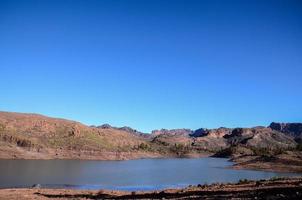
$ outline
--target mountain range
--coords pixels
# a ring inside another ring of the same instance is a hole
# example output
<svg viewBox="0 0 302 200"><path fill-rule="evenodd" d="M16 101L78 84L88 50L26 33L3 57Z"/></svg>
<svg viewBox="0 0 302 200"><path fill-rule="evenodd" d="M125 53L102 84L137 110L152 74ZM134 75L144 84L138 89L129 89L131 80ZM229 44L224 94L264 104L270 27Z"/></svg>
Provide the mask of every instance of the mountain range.
<svg viewBox="0 0 302 200"><path fill-rule="evenodd" d="M262 152L267 153L275 153L279 151L292 151L300 148L302 139L302 123L278 123L274 122L266 127L260 126L249 128L227 128L223 127L215 129L211 129L201 128L197 130L185 129L173 129L169 130L165 129L155 130L150 133L142 133L130 127L113 127L107 124L99 126L88 126L78 122L69 120L49 117L37 114L31 114L7 112L0 112L0 158L46 159L85 159L108 160L116 160L142 158L169 157L195 157L207 155L217 156L248 155L254 155Z"/></svg>

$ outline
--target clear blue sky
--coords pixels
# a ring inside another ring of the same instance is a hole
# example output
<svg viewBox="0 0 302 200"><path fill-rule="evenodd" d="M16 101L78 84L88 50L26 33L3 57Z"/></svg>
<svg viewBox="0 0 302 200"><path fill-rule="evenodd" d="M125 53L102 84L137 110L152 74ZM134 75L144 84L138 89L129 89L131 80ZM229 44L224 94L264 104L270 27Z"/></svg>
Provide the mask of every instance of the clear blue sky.
<svg viewBox="0 0 302 200"><path fill-rule="evenodd" d="M302 122L302 1L281 1L275 0L243 1L208 1L120 0L46 1L29 1L0 0L0 110L7 111L39 113L51 116L73 119L89 125L109 123L115 126L130 126L145 132L160 128L195 128L206 127L211 128L223 126L230 127L246 127L258 125L268 125L271 121Z"/></svg>

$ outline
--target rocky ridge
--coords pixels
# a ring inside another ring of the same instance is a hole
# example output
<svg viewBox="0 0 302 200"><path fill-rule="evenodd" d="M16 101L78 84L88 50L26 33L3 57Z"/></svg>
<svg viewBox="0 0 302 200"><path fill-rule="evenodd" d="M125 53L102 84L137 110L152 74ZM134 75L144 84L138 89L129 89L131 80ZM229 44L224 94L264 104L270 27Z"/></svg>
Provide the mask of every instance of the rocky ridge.
<svg viewBox="0 0 302 200"><path fill-rule="evenodd" d="M204 155L211 155L229 157L248 155L274 154L287 151L297 151L300 144L302 132L302 123L272 123L267 127L239 128L227 128L223 127L215 129L209 129L201 128L196 130L184 129L173 129L169 130L165 129L155 130L150 134L143 133L129 127L113 127L109 124L105 124L100 126L88 126L74 121L47 117L42 115L6 112L0 112L0 158L45 158L49 159L54 158L99 159L105 160L128 159L147 157L162 157L175 156L180 157Z"/></svg>

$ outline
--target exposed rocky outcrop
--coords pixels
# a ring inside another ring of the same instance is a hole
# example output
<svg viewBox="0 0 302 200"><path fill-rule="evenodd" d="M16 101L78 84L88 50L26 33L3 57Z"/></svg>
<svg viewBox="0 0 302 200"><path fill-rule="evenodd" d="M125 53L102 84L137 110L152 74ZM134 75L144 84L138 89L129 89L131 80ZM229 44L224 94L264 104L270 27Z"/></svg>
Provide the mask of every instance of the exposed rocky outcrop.
<svg viewBox="0 0 302 200"><path fill-rule="evenodd" d="M281 132L264 127L258 126L260 127L246 128L236 128L232 129L228 128L208 129L200 129L193 131L187 129L167 130L163 129L163 130L153 132L154 137L153 141L166 146L169 146L177 144L182 144L188 148L193 151L203 151L216 152L230 147L239 146L246 149L257 148L261 149L265 148L276 149L285 149L294 148L298 145L294 138Z"/></svg>
<svg viewBox="0 0 302 200"><path fill-rule="evenodd" d="M95 128L104 129L109 129L113 128L111 125L107 124L103 124L99 126L96 126L97 127ZM92 126L92 127L96 127L94 126Z"/></svg>
<svg viewBox="0 0 302 200"><path fill-rule="evenodd" d="M297 139L302 139L302 123L280 123L272 122L269 127L274 130L279 131L286 134L291 136Z"/></svg>
<svg viewBox="0 0 302 200"><path fill-rule="evenodd" d="M217 138L221 138L226 136L230 134L231 134L232 130L233 129L221 127L217 129L210 129L206 130L206 135L210 137Z"/></svg>
<svg viewBox="0 0 302 200"><path fill-rule="evenodd" d="M202 137L207 135L207 131L205 129L201 128L199 129L198 129L194 131L190 134L188 134L192 137Z"/></svg>
<svg viewBox="0 0 302 200"><path fill-rule="evenodd" d="M142 137L145 139L151 139L151 134L141 132L137 130L127 126L123 126L125 127L116 128L116 129L128 132L129 133L137 136Z"/></svg>
<svg viewBox="0 0 302 200"><path fill-rule="evenodd" d="M193 131L189 129L169 129L171 130L165 129L162 129L158 130L153 130L151 134L151 135L156 136L160 135L177 136L181 136L188 137L191 133L192 135Z"/></svg>
<svg viewBox="0 0 302 200"><path fill-rule="evenodd" d="M256 127L254 128L237 128L232 130L231 134L225 135L224 138L226 138L229 144L233 146L239 145L245 145L249 147L266 148L264 147L277 148L282 148L295 147L296 145L294 139L280 132L263 127Z"/></svg>
<svg viewBox="0 0 302 200"><path fill-rule="evenodd" d="M118 131L124 131L131 134L142 137L148 139L146 138L150 138L150 134L139 132L141 131L137 131L137 130L127 126L121 127L115 127L108 124L102 124L104 125L96 126L90 126L92 127L100 129L114 129Z"/></svg>

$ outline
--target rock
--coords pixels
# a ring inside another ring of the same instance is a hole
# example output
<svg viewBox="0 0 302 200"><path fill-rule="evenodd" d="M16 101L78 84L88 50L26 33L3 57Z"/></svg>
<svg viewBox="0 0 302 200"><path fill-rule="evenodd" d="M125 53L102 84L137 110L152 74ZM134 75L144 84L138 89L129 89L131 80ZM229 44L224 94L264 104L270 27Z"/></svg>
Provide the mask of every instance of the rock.
<svg viewBox="0 0 302 200"><path fill-rule="evenodd" d="M188 129L169 129L171 130L165 129L162 129L158 130L153 130L151 134L155 136L161 135L176 136L180 136L189 137L193 132L192 130Z"/></svg>
<svg viewBox="0 0 302 200"><path fill-rule="evenodd" d="M36 184L32 185L32 188L41 188L41 185L39 184Z"/></svg>
<svg viewBox="0 0 302 200"><path fill-rule="evenodd" d="M302 123L279 123L273 122L268 126L273 130L279 131L281 132L291 136L295 138L295 139L302 138Z"/></svg>
<svg viewBox="0 0 302 200"><path fill-rule="evenodd" d="M231 134L232 130L233 129L221 127L217 129L208 129L207 131L207 135L210 137L217 138L221 138Z"/></svg>
<svg viewBox="0 0 302 200"><path fill-rule="evenodd" d="M130 127L126 126L118 128L116 128L114 129L125 131L131 134L141 137L146 138L148 138L152 135L150 134L144 133Z"/></svg>
<svg viewBox="0 0 302 200"><path fill-rule="evenodd" d="M80 130L76 124L73 128L72 126L72 128L69 132L69 136L79 137L81 134Z"/></svg>
<svg viewBox="0 0 302 200"><path fill-rule="evenodd" d="M201 128L194 131L194 132L189 135L192 137L202 137L207 135L207 131L206 133L205 129Z"/></svg>
<svg viewBox="0 0 302 200"><path fill-rule="evenodd" d="M293 139L293 138L278 131L263 127L256 127L252 128L238 128L234 129L230 135L225 135L224 138L227 139L228 143L233 146L242 145L247 146L245 147L262 148L283 148L285 149L291 147L295 147L296 143Z"/></svg>
<svg viewBox="0 0 302 200"><path fill-rule="evenodd" d="M97 128L104 129L108 129L112 128L112 126L108 124L104 124L100 126L97 126Z"/></svg>

